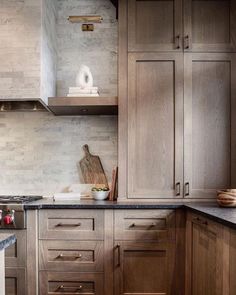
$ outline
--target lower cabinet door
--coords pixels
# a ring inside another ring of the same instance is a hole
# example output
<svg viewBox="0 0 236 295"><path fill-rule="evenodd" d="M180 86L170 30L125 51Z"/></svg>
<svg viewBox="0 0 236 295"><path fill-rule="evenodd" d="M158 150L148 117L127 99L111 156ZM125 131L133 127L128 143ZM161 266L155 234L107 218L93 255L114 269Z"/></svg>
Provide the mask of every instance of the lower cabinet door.
<svg viewBox="0 0 236 295"><path fill-rule="evenodd" d="M25 268L6 268L5 271L5 279L6 291L6 295L26 295L26 288L25 284L26 274Z"/></svg>
<svg viewBox="0 0 236 295"><path fill-rule="evenodd" d="M69 295L77 294L84 295L104 295L103 284L103 274L96 273L96 274L91 273L59 272L53 272L41 271L40 274L39 281L40 291L40 295L54 295L58 294Z"/></svg>
<svg viewBox="0 0 236 295"><path fill-rule="evenodd" d="M229 255L230 259L229 266L230 267L229 272L229 295L235 295L236 289L236 282L235 278L236 270L236 230L231 230L230 233L230 244L229 242L230 250Z"/></svg>
<svg viewBox="0 0 236 295"><path fill-rule="evenodd" d="M147 242L149 243L137 242L130 242L125 241L121 242L116 242L114 249L115 259L115 295L140 295L144 294L161 295L166 295L175 294L173 289L174 283L174 278L173 274L174 270L174 263L175 259L174 254L174 244L166 244Z"/></svg>
<svg viewBox="0 0 236 295"><path fill-rule="evenodd" d="M224 294L223 289L223 271L224 267L223 244L223 228L220 224L207 220L203 217L192 214L189 214L187 220L187 246L186 251L187 255L186 260L187 264L186 273L186 295L220 295Z"/></svg>

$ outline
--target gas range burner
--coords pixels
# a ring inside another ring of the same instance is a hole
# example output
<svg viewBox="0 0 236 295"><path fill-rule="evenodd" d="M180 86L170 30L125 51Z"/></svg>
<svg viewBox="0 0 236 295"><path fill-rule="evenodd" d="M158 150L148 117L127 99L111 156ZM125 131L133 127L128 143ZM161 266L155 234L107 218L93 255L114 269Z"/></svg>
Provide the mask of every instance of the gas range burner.
<svg viewBox="0 0 236 295"><path fill-rule="evenodd" d="M22 204L31 202L36 201L42 199L42 196L0 196L0 203L9 204Z"/></svg>

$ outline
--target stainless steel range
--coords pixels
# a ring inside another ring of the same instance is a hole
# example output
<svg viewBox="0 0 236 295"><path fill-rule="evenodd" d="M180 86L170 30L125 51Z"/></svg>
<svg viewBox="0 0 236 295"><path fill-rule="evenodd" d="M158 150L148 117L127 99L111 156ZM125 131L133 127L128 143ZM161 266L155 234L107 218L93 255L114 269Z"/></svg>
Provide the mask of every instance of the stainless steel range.
<svg viewBox="0 0 236 295"><path fill-rule="evenodd" d="M28 203L42 199L42 196L0 196L0 229L22 229L26 228L26 216L24 208L24 204Z"/></svg>

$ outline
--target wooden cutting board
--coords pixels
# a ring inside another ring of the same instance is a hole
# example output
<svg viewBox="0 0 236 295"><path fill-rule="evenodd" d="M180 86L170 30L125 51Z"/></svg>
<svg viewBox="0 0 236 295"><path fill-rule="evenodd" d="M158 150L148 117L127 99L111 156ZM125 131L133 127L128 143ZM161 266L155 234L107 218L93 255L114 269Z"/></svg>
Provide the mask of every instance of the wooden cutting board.
<svg viewBox="0 0 236 295"><path fill-rule="evenodd" d="M81 169L84 180L85 183L96 184L104 184L107 188L108 186L107 178L106 176L100 159L99 156L94 155L90 154L88 145L87 144L83 146L83 148L85 154L84 158L80 160L79 164Z"/></svg>

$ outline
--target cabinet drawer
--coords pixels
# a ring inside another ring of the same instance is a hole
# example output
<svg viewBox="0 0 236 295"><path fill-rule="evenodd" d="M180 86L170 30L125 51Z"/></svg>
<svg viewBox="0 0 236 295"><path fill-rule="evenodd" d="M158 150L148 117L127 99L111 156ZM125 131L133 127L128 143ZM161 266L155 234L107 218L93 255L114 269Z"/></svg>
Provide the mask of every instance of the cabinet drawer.
<svg viewBox="0 0 236 295"><path fill-rule="evenodd" d="M52 239L75 240L102 240L104 233L104 214L103 210L80 210L71 209L67 210L41 210L39 213L39 229L40 239Z"/></svg>
<svg viewBox="0 0 236 295"><path fill-rule="evenodd" d="M15 234L16 238L16 243L13 244L7 248L6 247L5 254L5 259L6 267L25 267L26 265L26 231L24 230L18 230L20 231L12 230L4 230L4 233Z"/></svg>
<svg viewBox="0 0 236 295"><path fill-rule="evenodd" d="M175 240L175 214L174 210L124 210L120 211L115 211L115 240L155 240L160 241Z"/></svg>
<svg viewBox="0 0 236 295"><path fill-rule="evenodd" d="M26 272L25 268L6 268L5 271L5 283L6 295L25 295L26 293L25 278L26 280Z"/></svg>
<svg viewBox="0 0 236 295"><path fill-rule="evenodd" d="M91 271L89 272L98 271L103 271L103 242L99 241L50 241L40 240L40 251L39 264L40 270L68 271L76 272L77 271L84 271L82 272Z"/></svg>
<svg viewBox="0 0 236 295"><path fill-rule="evenodd" d="M87 295L104 295L103 286L103 274L94 274L90 273L86 274L82 273L68 273L59 272L61 273L51 272L46 272L42 271L44 272L40 272L40 295L54 295L59 294L70 295L74 294Z"/></svg>

